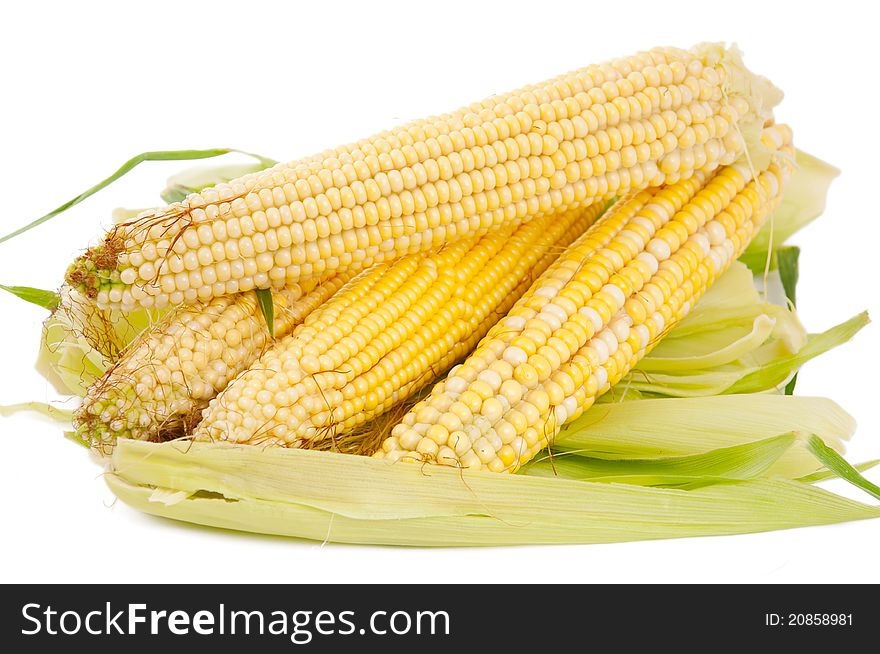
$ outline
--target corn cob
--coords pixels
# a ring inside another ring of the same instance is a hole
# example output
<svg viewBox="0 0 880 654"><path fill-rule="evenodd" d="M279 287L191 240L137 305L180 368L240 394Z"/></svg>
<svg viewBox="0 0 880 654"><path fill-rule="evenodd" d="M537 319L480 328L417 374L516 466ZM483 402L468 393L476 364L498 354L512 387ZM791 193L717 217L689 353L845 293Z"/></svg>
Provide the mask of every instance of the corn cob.
<svg viewBox="0 0 880 654"><path fill-rule="evenodd" d="M144 333L127 349L107 372L90 387L81 406L75 413L74 424L79 437L104 454L109 454L117 438L164 440L189 433L203 408L234 377L257 359L271 339L254 293L244 293L179 308ZM275 312L274 329L276 338L286 335L312 311L334 293L353 275L343 273L323 283L307 282L273 293Z"/></svg>
<svg viewBox="0 0 880 654"><path fill-rule="evenodd" d="M622 199L542 275L505 318L496 325L463 364L454 369L396 425L375 456L388 459L426 462L496 471L515 471L549 443L563 425L574 419L619 380L686 314L709 286L743 250L780 199L783 185L792 170L791 130L784 126L770 126L762 132L761 145L773 154L763 157L764 171L753 171L758 161L742 161L719 170L715 175L699 174L662 189L645 190Z"/></svg>
<svg viewBox="0 0 880 654"><path fill-rule="evenodd" d="M418 121L358 142L209 188L156 212L148 212L113 229L99 246L89 250L68 269L67 281L104 307L165 307L258 288L277 288L343 269L360 268L439 247L460 238L478 236L499 225L585 205L607 196L670 183L731 163L744 151L744 138L762 126L780 95L770 83L745 69L736 50L709 43L690 50L659 49L589 67L468 106L449 114Z"/></svg>
<svg viewBox="0 0 880 654"><path fill-rule="evenodd" d="M354 428L414 393L465 355L561 251L583 233L602 211L597 203L589 208L537 218L517 228L508 225L478 239L459 240L434 253L415 253L390 264L380 264L364 272L305 320L291 335L280 341L212 401L194 435L195 439L220 440L288 446L310 446Z"/></svg>

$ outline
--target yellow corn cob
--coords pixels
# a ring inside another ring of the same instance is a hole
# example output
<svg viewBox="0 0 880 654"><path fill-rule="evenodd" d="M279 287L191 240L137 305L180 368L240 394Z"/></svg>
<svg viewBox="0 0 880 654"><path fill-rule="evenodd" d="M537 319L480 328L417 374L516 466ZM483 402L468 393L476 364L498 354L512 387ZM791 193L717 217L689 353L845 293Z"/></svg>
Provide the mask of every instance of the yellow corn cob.
<svg viewBox="0 0 880 654"><path fill-rule="evenodd" d="M358 142L212 187L159 211L147 213L112 230L101 245L88 251L69 268L67 280L104 307L167 306L259 288L276 288L343 269L361 268L485 233L492 227L591 203L607 196L670 183L731 163L743 152L743 137L762 125L781 95L769 82L750 73L742 64L737 50L709 43L690 50L659 49L589 67L468 106L449 114L418 121Z"/></svg>
<svg viewBox="0 0 880 654"><path fill-rule="evenodd" d="M761 157L764 170L752 177L759 160L737 162L711 175L701 173L660 190L646 190L622 199L561 256L488 334L475 351L395 426L376 457L514 472L547 445L563 425L577 417L616 382L682 318L719 274L739 255L781 198L782 188L792 168L791 130L784 126L770 126L763 131L760 144L772 155Z"/></svg>
<svg viewBox="0 0 880 654"><path fill-rule="evenodd" d="M290 446L309 446L347 431L386 410L435 378L467 353L563 249L581 235L601 212L601 204L587 208L538 218L519 227L505 226L478 239L460 240L434 253L415 253L390 264L379 264L361 274L252 365L209 404L194 438Z"/></svg>
<svg viewBox="0 0 880 654"><path fill-rule="evenodd" d="M163 440L187 434L197 421L200 411L233 378L260 356L271 339L253 292L218 298L177 309L143 334L127 349L107 372L91 386L75 416L74 423L78 436L102 453L109 454L117 438ZM306 282L273 293L275 313L274 328L276 338L285 336L308 315L354 275L342 273L324 283Z"/></svg>

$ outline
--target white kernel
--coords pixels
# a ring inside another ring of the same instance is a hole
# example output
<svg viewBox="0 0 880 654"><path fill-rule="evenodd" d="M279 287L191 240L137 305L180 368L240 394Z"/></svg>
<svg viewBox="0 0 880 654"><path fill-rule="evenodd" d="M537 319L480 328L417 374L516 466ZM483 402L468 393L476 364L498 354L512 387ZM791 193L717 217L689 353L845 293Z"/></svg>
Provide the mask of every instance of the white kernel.
<svg viewBox="0 0 880 654"><path fill-rule="evenodd" d="M473 443L473 451L482 463L487 463L496 457L496 452L489 441L486 437L482 437Z"/></svg>
<svg viewBox="0 0 880 654"><path fill-rule="evenodd" d="M659 267L659 264L656 257L649 252L643 250L636 258L644 263L648 266L650 274L653 275L656 273Z"/></svg>
<svg viewBox="0 0 880 654"><path fill-rule="evenodd" d="M634 330L638 336L640 341L641 347L643 348L647 347L650 343L650 331L645 324L641 324L634 327Z"/></svg>
<svg viewBox="0 0 880 654"><path fill-rule="evenodd" d="M492 422L485 415L475 414L473 420L473 425L478 429L481 434L485 434L492 426Z"/></svg>
<svg viewBox="0 0 880 654"><path fill-rule="evenodd" d="M555 298L558 294L558 289L552 286L546 285L538 288L534 291L534 295L546 298L551 299Z"/></svg>
<svg viewBox="0 0 880 654"><path fill-rule="evenodd" d="M146 262L140 266L138 271L138 275L142 280L151 281L155 278L156 274L156 270L154 265L150 262Z"/></svg>
<svg viewBox="0 0 880 654"><path fill-rule="evenodd" d="M614 333L610 328L606 328L599 333L591 342L593 342L597 339L601 340L607 346L609 354L616 352L619 346L619 342Z"/></svg>
<svg viewBox="0 0 880 654"><path fill-rule="evenodd" d="M653 235L656 230L654 222L647 218L642 216L636 216L630 221L635 225L639 225L643 227L648 231L650 235Z"/></svg>
<svg viewBox="0 0 880 654"><path fill-rule="evenodd" d="M613 284L607 284L602 287L601 291L611 296L614 300L618 307L620 307L624 305L626 298L623 292L620 288Z"/></svg>
<svg viewBox="0 0 880 654"><path fill-rule="evenodd" d="M609 326L618 342L623 342L627 340L630 330L630 322L625 319L615 319Z"/></svg>
<svg viewBox="0 0 880 654"><path fill-rule="evenodd" d="M601 315L591 307L585 306L579 309L578 313L586 317L592 324L595 332L600 331L604 325Z"/></svg>
<svg viewBox="0 0 880 654"><path fill-rule="evenodd" d="M692 241L698 245L707 257L711 249L711 244L705 232L701 230L701 231L694 234L690 237Z"/></svg>
<svg viewBox="0 0 880 654"><path fill-rule="evenodd" d="M566 311L556 304L551 302L546 305L542 308L542 313L550 313L556 316L556 318L560 321L560 325L567 320L569 316Z"/></svg>
<svg viewBox="0 0 880 654"><path fill-rule="evenodd" d="M120 279L123 284L129 285L134 283L137 277L137 271L133 268L125 268L120 274Z"/></svg>
<svg viewBox="0 0 880 654"><path fill-rule="evenodd" d="M446 378L445 386L445 390L452 393L460 394L467 390L468 384L464 378L451 376Z"/></svg>
<svg viewBox="0 0 880 654"><path fill-rule="evenodd" d="M607 361L610 355L607 345L603 339L599 338L593 338L590 342L588 347L592 348L596 352L598 364L601 366Z"/></svg>
<svg viewBox="0 0 880 654"><path fill-rule="evenodd" d="M651 316L657 328L658 333L662 333L664 329L665 325L665 320L661 312L656 312Z"/></svg>
<svg viewBox="0 0 880 654"><path fill-rule="evenodd" d="M727 239L727 235L721 223L717 221L710 221L705 226L706 233L712 246L717 246L723 243Z"/></svg>
<svg viewBox="0 0 880 654"><path fill-rule="evenodd" d="M494 392L498 392L501 386L502 382L501 376L493 370L489 369L485 369L478 374L478 379L484 381L491 387Z"/></svg>
<svg viewBox="0 0 880 654"><path fill-rule="evenodd" d="M735 247L732 241L726 240L721 246L727 255L729 259L733 258L735 254Z"/></svg>
<svg viewBox="0 0 880 654"><path fill-rule="evenodd" d="M664 223L669 220L669 215L667 209L663 205L656 203L649 203L644 206L642 210L643 212L651 211L657 215L661 217Z"/></svg>
<svg viewBox="0 0 880 654"><path fill-rule="evenodd" d="M506 362L513 366L521 365L527 362L528 357L525 351L516 346L509 346L504 350L503 358Z"/></svg>
<svg viewBox="0 0 880 654"><path fill-rule="evenodd" d="M562 325L562 321L556 315L542 311L535 318L544 322L550 327L551 331L555 331L559 329Z"/></svg>
<svg viewBox="0 0 880 654"><path fill-rule="evenodd" d="M647 245L646 249L650 253L659 261L663 261L669 258L671 252L668 242L658 238L653 238Z"/></svg>
<svg viewBox="0 0 880 654"><path fill-rule="evenodd" d="M553 408L554 415L557 425L561 425L565 423L569 415L564 405L561 404L554 407Z"/></svg>
<svg viewBox="0 0 880 654"><path fill-rule="evenodd" d="M642 250L645 244L644 240L641 235L634 231L627 229L623 229L617 236L630 239L637 245L637 250Z"/></svg>

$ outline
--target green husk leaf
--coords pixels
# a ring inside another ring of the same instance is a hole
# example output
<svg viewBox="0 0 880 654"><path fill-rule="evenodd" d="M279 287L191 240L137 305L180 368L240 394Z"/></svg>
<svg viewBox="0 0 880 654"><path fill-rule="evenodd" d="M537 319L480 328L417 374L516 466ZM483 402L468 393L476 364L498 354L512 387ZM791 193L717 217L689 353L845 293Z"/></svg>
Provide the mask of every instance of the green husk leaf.
<svg viewBox="0 0 880 654"><path fill-rule="evenodd" d="M553 447L597 458L612 459L634 459L695 455L718 449L750 443L789 432L804 431L817 434L834 449L842 451L844 442L855 432L855 420L837 404L827 398L791 396L771 394L748 395L726 395L690 398L656 398L595 405L561 431L554 441ZM815 471L818 465L814 457L801 446L788 448L771 468L771 472L788 477L798 477Z"/></svg>
<svg viewBox="0 0 880 654"><path fill-rule="evenodd" d="M59 294L53 291L23 286L9 286L0 284L0 289L4 290L28 302L49 310L54 310L58 305L60 301Z"/></svg>
<svg viewBox="0 0 880 654"><path fill-rule="evenodd" d="M227 529L336 542L428 546L466 546L547 543L595 543L754 532L879 517L880 508L855 502L807 484L779 479L763 479L684 490L554 479L392 463L370 458L316 451L203 443L150 443L122 440L114 452L111 473L104 478L120 500L146 513ZM156 489L162 489L161 501L150 501Z"/></svg>
<svg viewBox="0 0 880 654"><path fill-rule="evenodd" d="M649 373L659 371L673 373L681 371L709 369L731 363L761 346L772 336L776 323L774 318L766 314L757 315L752 324L740 326L734 324L698 335L692 334L687 337L677 337L663 340L656 347L639 365L638 369Z"/></svg>
<svg viewBox="0 0 880 654"><path fill-rule="evenodd" d="M797 480L806 483L815 483L832 479L839 478L838 474L826 469L807 475L798 478ZM851 466L860 472L864 472L873 468L880 464L880 459L876 459Z"/></svg>
<svg viewBox="0 0 880 654"><path fill-rule="evenodd" d="M40 402L28 402L19 404L5 405L0 405L0 416L8 417L17 413L25 411L35 412L60 422L71 422L73 416L73 412L69 410L59 408L49 404Z"/></svg>
<svg viewBox="0 0 880 654"><path fill-rule="evenodd" d="M596 481L626 483L649 486L678 486L695 483L705 484L754 478L766 472L796 441L795 434L789 433L735 446L720 448L703 453L691 455L637 459L605 459L583 456L571 451L562 451L542 456L528 463L519 473L535 476Z"/></svg>
<svg viewBox="0 0 880 654"><path fill-rule="evenodd" d="M612 390L612 395L631 389L643 394L649 393L661 396L688 397L709 396L727 393L754 393L780 391L804 363L851 339L869 320L866 313L862 313L839 325L819 334L810 335L803 346L797 343L801 336L796 318L775 323L780 337L758 345L759 339L753 334L731 346L726 355L736 354L738 358L734 361L713 367L688 367L687 342L662 341L655 350L658 357L684 345L682 361L663 361L654 369L656 358L647 357ZM735 324L719 327L728 335L737 335ZM717 344L723 335L709 333L698 337L710 339ZM693 332L689 337L698 352L702 346ZM788 314L787 310L779 307L777 317Z"/></svg>
<svg viewBox="0 0 880 654"><path fill-rule="evenodd" d="M726 390L727 393L749 393L765 391L777 387L783 383L806 362L849 340L870 321L867 312L863 312L844 322L820 334L810 335L807 344L796 353L787 356L779 357L756 370L744 376Z"/></svg>
<svg viewBox="0 0 880 654"><path fill-rule="evenodd" d="M259 306L270 336L274 339L274 302L271 290L267 289L256 289L255 291Z"/></svg>
<svg viewBox="0 0 880 654"><path fill-rule="evenodd" d="M872 496L876 499L880 499L880 488L865 478L837 452L830 448L816 435L807 436L806 447L831 472Z"/></svg>
<svg viewBox="0 0 880 654"><path fill-rule="evenodd" d="M781 282L787 299L792 306L796 306L796 287L799 275L799 262L800 248L796 246L787 246L781 248L776 251L776 256L778 264L778 270Z"/></svg>
<svg viewBox="0 0 880 654"><path fill-rule="evenodd" d="M28 231L44 223L83 201L109 185L129 172L143 162L152 161L175 161L211 158L231 153L240 153L256 159L267 166L275 165L273 160L254 154L231 148L215 148L200 150L185 150L151 151L138 154L127 161L108 177L45 215L18 229L0 238L1 243Z"/></svg>
<svg viewBox="0 0 880 654"><path fill-rule="evenodd" d="M800 252L800 248L796 246L789 246L778 249L776 255L780 279L788 302L790 302L792 307L796 307L796 290L799 274L799 268L798 264ZM797 381L797 373L795 373L785 387L784 392L787 395L792 395L795 389Z"/></svg>

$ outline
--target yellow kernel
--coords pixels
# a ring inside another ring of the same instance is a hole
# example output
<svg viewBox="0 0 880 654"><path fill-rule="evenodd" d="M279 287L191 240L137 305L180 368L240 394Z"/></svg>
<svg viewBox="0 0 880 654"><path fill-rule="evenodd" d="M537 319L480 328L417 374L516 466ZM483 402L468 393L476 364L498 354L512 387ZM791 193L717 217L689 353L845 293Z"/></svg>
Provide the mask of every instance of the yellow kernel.
<svg viewBox="0 0 880 654"><path fill-rule="evenodd" d="M449 437L449 430L441 424L431 424L428 428L425 435L438 445L442 445L446 443Z"/></svg>

